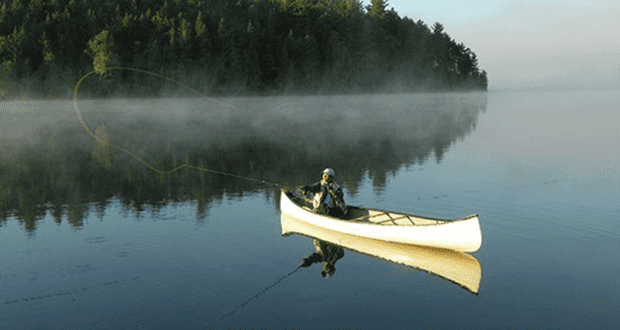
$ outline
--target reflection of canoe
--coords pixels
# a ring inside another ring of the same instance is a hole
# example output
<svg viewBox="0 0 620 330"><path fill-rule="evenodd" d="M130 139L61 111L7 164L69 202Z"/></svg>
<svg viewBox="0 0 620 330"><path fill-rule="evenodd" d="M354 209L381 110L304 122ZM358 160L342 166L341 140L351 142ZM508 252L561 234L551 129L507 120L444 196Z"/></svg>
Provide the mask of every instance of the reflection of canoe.
<svg viewBox="0 0 620 330"><path fill-rule="evenodd" d="M352 235L391 242L443 248L466 252L473 252L478 250L483 242L479 223L478 215L472 215L458 220L445 220L422 217L410 214L349 206L349 213L346 220L317 214L309 210L306 200L292 192L282 191L281 203L280 208L283 214L287 214L319 227Z"/></svg>
<svg viewBox="0 0 620 330"><path fill-rule="evenodd" d="M295 233L315 238L341 246L348 249L422 270L455 283L475 294L478 292L482 274L482 270L479 261L471 255L451 250L441 249L387 242L344 234L318 227L289 215L283 213L281 217L282 234L287 235Z"/></svg>

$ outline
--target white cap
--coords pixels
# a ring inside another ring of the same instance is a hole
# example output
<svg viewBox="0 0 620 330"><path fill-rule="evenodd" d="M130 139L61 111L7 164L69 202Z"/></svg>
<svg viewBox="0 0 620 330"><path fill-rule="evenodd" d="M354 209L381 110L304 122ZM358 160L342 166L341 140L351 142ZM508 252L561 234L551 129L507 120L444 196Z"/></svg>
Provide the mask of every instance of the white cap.
<svg viewBox="0 0 620 330"><path fill-rule="evenodd" d="M335 177L335 173L334 170L330 168L327 168L322 171L324 172L322 173L327 174L333 177L334 175Z"/></svg>

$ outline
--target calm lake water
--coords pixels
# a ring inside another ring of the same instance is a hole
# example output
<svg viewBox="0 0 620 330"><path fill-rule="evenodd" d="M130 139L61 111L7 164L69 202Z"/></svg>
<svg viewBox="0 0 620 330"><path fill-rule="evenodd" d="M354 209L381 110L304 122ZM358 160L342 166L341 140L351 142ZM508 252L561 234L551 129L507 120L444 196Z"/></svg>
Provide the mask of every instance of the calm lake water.
<svg viewBox="0 0 620 330"><path fill-rule="evenodd" d="M0 329L410 329L510 329L615 328L620 322L620 110L620 92L575 91L571 92L491 92L487 94L421 94L225 99L215 100L187 99L80 101L78 107L96 142L78 122L70 102L0 102ZM323 167L333 167L348 203L442 218L456 218L479 213L483 236L483 248L472 254L433 252L411 246L400 251L411 256L411 263L387 261L379 244L361 241L358 247L344 247L344 257L336 262L333 275L323 277L321 264L297 269L303 258L315 253L314 237L329 242L329 234L282 235L278 189L318 181ZM212 171L184 168L171 174L160 174L148 167L167 171L185 163ZM433 268L423 263L430 258L439 266Z"/></svg>

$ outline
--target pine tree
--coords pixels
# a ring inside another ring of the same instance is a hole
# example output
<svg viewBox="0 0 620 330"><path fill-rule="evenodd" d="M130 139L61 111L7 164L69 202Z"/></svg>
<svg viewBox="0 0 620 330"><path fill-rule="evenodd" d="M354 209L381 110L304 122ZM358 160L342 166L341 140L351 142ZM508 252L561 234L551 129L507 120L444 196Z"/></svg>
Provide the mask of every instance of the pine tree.
<svg viewBox="0 0 620 330"><path fill-rule="evenodd" d="M380 19L380 20L385 18L385 15L386 9L388 5L387 0L371 0L371 3L369 13L370 16L373 17Z"/></svg>
<svg viewBox="0 0 620 330"><path fill-rule="evenodd" d="M93 56L93 65L94 71L100 74L104 74L110 65L116 65L118 61L115 52L115 47L110 33L108 30L104 30L94 37L88 42L90 49L88 52Z"/></svg>

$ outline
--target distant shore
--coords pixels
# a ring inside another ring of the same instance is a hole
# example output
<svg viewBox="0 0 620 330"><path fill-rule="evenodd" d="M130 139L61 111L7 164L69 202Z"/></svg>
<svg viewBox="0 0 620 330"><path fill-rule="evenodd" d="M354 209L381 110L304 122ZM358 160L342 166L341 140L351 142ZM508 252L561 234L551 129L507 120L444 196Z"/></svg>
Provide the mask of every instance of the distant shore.
<svg viewBox="0 0 620 330"><path fill-rule="evenodd" d="M103 2L70 1L15 2L0 13L0 89L4 90L4 98L26 97L60 99L67 97L73 85L84 73L97 70L100 76L97 82L89 82L82 91L92 97L122 96L157 96L171 92L169 83L129 72L108 72L107 67L123 67L144 70L175 79L209 96L273 95L291 94L306 95L389 92L424 92L478 90L487 90L487 73L479 68L476 54L469 48L451 38L439 22L430 26L423 22L400 16L383 1L375 1L365 8L359 0L279 1L256 0L222 1L171 1L159 0L132 2L110 0Z"/></svg>

